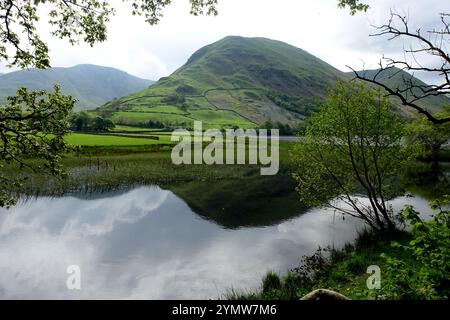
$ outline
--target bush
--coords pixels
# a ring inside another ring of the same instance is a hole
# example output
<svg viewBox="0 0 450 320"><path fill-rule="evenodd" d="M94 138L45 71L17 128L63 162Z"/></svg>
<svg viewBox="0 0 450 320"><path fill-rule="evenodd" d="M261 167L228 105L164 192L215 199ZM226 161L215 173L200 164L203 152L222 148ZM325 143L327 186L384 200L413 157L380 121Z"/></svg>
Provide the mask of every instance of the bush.
<svg viewBox="0 0 450 320"><path fill-rule="evenodd" d="M310 97L290 96L286 94L271 91L266 94L267 98L271 100L275 104L282 108L292 112L297 113L304 116L309 117L310 115L318 110L318 106L324 102L319 99Z"/></svg>
<svg viewBox="0 0 450 320"><path fill-rule="evenodd" d="M381 255L386 261L386 270L385 272L388 276L384 279L380 297L386 299L448 299L450 290L450 211L442 207L450 203L450 197L446 196L443 201L435 201L432 205L432 209L439 211L430 221L423 221L419 216L412 206L407 206L403 213L404 218L412 227L412 233L413 239L406 245L402 245L396 242L392 242L392 246L403 250L410 254L416 261L414 268L409 264L395 257L384 254Z"/></svg>
<svg viewBox="0 0 450 320"><path fill-rule="evenodd" d="M302 261L300 267L291 270L299 277L303 284L307 286L313 283L315 278L320 274L328 271L329 263L330 261L325 256L324 252L331 251L328 249L324 249L320 247L313 255L309 256L303 256Z"/></svg>
<svg viewBox="0 0 450 320"><path fill-rule="evenodd" d="M186 101L185 97L182 95L174 94L172 94L168 96L163 98L161 102L166 103L172 105L183 105Z"/></svg>
<svg viewBox="0 0 450 320"><path fill-rule="evenodd" d="M195 88L189 85L182 85L178 87L177 87L175 91L179 94L184 96L185 95L195 95L199 94L198 90Z"/></svg>
<svg viewBox="0 0 450 320"><path fill-rule="evenodd" d="M87 112L83 111L76 113L72 114L69 120L71 130L81 132L87 131L102 132L107 132L115 127L115 125L110 119L106 119L99 116L93 116Z"/></svg>

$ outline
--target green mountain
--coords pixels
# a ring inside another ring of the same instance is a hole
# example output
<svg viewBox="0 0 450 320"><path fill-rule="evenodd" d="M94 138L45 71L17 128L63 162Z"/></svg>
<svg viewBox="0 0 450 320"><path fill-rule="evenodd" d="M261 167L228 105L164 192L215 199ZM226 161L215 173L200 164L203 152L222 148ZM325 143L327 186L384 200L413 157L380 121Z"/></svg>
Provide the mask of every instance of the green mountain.
<svg viewBox="0 0 450 320"><path fill-rule="evenodd" d="M154 82L139 78L117 69L93 65L84 64L68 68L35 69L25 70L0 75L0 103L6 103L6 97L14 95L19 87L26 87L32 89L40 89L51 90L55 84L60 84L63 92L72 95L78 100L77 109L93 109L98 107L109 101L147 88Z"/></svg>
<svg viewBox="0 0 450 320"><path fill-rule="evenodd" d="M157 121L178 125L189 125L195 120L202 120L206 127L228 126L253 127L261 124L268 120L291 124L304 120L326 96L328 87L334 86L337 80L347 80L349 76L303 50L282 42L261 38L247 38L232 36L202 48L193 54L185 65L168 77L160 79L157 83L145 90L111 102L102 107L99 111L109 114L116 123L132 125L143 124L149 121Z"/></svg>
<svg viewBox="0 0 450 320"><path fill-rule="evenodd" d="M419 79L407 72L398 68L390 68L380 71L380 69L358 71L358 74L372 80L375 76L377 81L379 81L392 89L404 90L407 86L410 83L427 89L428 85ZM450 105L450 98L442 95L440 96L429 96L417 102L418 105L426 109L432 113L434 113L442 111L443 107ZM403 112L412 116L416 115L416 112L410 108L402 108ZM417 88L412 91L417 96L421 96L421 90ZM354 72L349 72L348 75L353 76ZM400 103L399 99L396 103ZM398 99L395 97L394 101Z"/></svg>
<svg viewBox="0 0 450 320"><path fill-rule="evenodd" d="M349 80L353 78L352 74L342 72L314 56L303 50L282 42L263 38L249 38L230 36L200 49L191 56L187 63L168 77L163 78L147 89L110 102L98 109L100 113L111 118L116 124L133 125L162 126L159 122L173 126L191 127L194 120L202 120L205 127L254 127L270 121L293 125L303 121L326 99L328 88L334 87L338 80ZM429 98L427 103L432 111L438 111L449 102L447 98ZM384 75L390 86L402 86L402 75L396 74L391 77ZM415 113L401 107L400 112L406 115Z"/></svg>

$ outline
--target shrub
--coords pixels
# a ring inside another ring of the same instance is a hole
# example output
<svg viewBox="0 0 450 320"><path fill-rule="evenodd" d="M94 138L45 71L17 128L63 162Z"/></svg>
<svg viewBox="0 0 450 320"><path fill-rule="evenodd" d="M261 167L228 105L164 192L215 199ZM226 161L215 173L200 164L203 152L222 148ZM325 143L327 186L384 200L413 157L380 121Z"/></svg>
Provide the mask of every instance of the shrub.
<svg viewBox="0 0 450 320"><path fill-rule="evenodd" d="M182 95L195 95L199 93L197 89L189 85L182 85L178 87L177 87L175 91L179 94Z"/></svg>
<svg viewBox="0 0 450 320"><path fill-rule="evenodd" d="M162 102L165 103L172 105L183 105L186 101L185 97L182 95L174 94L170 94L172 95L167 96L162 99Z"/></svg>
<svg viewBox="0 0 450 320"><path fill-rule="evenodd" d="M404 218L412 227L412 233L413 239L406 245L402 245L396 242L392 242L392 246L405 250L416 260L414 267L395 257L384 254L381 255L386 261L386 269L385 273L388 275L383 281L382 291L380 297L387 299L448 299L450 291L450 219L450 210L443 208L450 203L450 197L446 196L443 201L437 201L433 202L431 208L438 211L430 221L426 221L422 220L412 206L407 206L403 213Z"/></svg>

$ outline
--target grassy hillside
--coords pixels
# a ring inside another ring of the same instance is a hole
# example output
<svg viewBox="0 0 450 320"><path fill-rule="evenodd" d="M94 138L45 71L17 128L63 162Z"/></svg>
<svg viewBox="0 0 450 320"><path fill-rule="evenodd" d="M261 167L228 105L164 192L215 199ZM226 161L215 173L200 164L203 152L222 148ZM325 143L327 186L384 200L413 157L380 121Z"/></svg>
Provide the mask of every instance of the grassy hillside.
<svg viewBox="0 0 450 320"><path fill-rule="evenodd" d="M107 102L112 100L146 88L154 82L139 78L117 69L92 65L79 65L69 68L54 68L42 70L36 69L26 70L8 73L0 76L0 103L4 103L7 96L15 95L16 90L20 87L26 87L32 89L44 89L49 90L53 88L54 84L60 84L64 93L72 95L78 100L76 107L79 109L92 109L100 106Z"/></svg>
<svg viewBox="0 0 450 320"><path fill-rule="evenodd" d="M188 126L195 120L201 120L209 127L227 127L231 126L252 127L259 125L268 120L292 124L303 121L325 97L329 86L334 86L337 80L349 79L350 77L317 58L300 49L278 41L261 38L228 37L203 48L194 53L185 65L168 77L161 79L150 88L108 103L99 110L110 117L117 123L125 125L136 125L158 120L165 123Z"/></svg>
<svg viewBox="0 0 450 320"><path fill-rule="evenodd" d="M417 86L427 87L427 84L410 74L405 71L401 70L397 68L391 68L383 71L377 75L380 69L359 71L360 74L369 79L373 79L376 75L376 79L389 87L393 89L397 88L403 91L406 87L405 83L411 83ZM418 102L418 105L428 110L433 113L442 111L443 107L450 105L450 98L443 96L430 96ZM402 109L410 112L408 113L415 114L414 110L407 108ZM415 95L420 96L421 94L417 88L414 92ZM353 72L350 72L349 75L353 75Z"/></svg>

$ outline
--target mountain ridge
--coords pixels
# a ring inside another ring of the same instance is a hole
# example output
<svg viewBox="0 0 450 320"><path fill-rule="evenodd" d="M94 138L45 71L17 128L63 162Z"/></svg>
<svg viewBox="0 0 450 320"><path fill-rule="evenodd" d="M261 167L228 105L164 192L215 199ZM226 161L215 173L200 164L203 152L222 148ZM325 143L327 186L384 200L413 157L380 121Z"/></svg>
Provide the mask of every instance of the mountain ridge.
<svg viewBox="0 0 450 320"><path fill-rule="evenodd" d="M14 71L0 75L0 103L6 103L6 97L15 95L16 91L19 87L26 87L30 89L52 90L55 84L60 84L63 93L74 96L78 101L75 109L94 109L113 99L142 90L154 83L153 81L136 77L116 68L101 66L90 64L81 64L71 67L58 67L46 69L34 69Z"/></svg>

